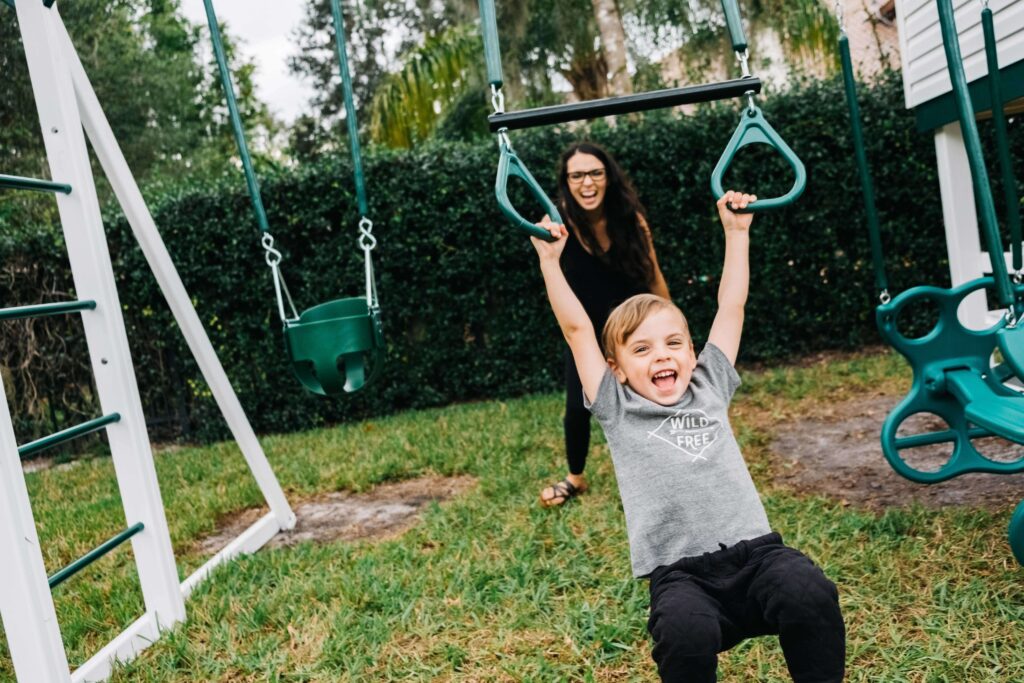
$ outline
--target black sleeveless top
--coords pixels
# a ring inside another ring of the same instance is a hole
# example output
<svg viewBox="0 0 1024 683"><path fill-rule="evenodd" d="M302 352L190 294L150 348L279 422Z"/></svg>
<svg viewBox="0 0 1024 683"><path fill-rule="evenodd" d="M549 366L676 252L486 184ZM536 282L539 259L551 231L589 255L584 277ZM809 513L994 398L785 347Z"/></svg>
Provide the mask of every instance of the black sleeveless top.
<svg viewBox="0 0 1024 683"><path fill-rule="evenodd" d="M575 235L571 233L560 259L562 269L571 288L583 306L594 327L596 335L600 339L604 326L611 311L622 302L634 295L649 292L649 286L645 283L638 283L622 272L612 268L597 257L587 252Z"/></svg>

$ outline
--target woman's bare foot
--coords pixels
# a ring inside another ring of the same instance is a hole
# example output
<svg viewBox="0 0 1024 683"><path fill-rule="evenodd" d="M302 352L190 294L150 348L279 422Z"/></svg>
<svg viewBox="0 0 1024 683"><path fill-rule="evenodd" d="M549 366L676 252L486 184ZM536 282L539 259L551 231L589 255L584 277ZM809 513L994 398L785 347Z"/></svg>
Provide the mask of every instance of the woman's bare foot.
<svg viewBox="0 0 1024 683"><path fill-rule="evenodd" d="M555 483L543 489L540 495L540 504L545 507L561 506L571 499L587 490L587 484L584 476L570 473L561 481Z"/></svg>

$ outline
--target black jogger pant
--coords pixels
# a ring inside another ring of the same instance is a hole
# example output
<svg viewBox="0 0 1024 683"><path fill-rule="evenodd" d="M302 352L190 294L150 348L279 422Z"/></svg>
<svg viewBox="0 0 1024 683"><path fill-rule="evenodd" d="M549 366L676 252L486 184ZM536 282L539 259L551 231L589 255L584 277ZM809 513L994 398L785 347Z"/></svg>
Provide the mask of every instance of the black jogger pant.
<svg viewBox="0 0 1024 683"><path fill-rule="evenodd" d="M654 641L653 655L662 681L695 683L716 682L717 655L749 637L777 633L794 683L833 683L843 680L845 665L845 628L840 610L836 587L812 561L795 549L785 547L779 534L772 533L703 555L684 558L671 565L658 567L650 576L651 613L647 627Z"/></svg>
<svg viewBox="0 0 1024 683"><path fill-rule="evenodd" d="M566 454L570 473L578 475L583 473L589 449L591 424L591 413L584 407L582 384L571 352L566 348L565 355L565 373L566 395L565 414L563 422Z"/></svg>

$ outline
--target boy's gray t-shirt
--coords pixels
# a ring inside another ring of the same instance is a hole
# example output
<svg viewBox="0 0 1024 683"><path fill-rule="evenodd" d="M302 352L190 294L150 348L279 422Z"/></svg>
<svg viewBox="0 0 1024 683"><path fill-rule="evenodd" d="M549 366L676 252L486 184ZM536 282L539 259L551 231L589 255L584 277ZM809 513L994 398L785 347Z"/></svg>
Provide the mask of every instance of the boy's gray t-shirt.
<svg viewBox="0 0 1024 683"><path fill-rule="evenodd" d="M698 555L769 533L768 519L728 422L728 405L741 379L723 352L710 343L702 349L688 389L677 404L665 407L641 396L618 382L610 370L606 370L594 402L584 401L603 428L610 449L625 514L634 576L647 577L657 566L670 564L683 557Z"/></svg>

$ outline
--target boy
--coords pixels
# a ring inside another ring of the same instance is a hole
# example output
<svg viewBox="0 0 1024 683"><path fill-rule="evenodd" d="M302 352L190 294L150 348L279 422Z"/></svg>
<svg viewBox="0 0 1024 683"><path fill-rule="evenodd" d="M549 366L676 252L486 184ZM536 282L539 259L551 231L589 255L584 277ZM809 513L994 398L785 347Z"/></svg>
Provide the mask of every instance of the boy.
<svg viewBox="0 0 1024 683"><path fill-rule="evenodd" d="M790 673L796 683L832 683L844 679L845 631L835 586L802 552L786 547L772 530L728 422L727 407L740 381L733 367L739 346L749 283L748 244L752 214L733 213L757 198L730 190L716 203L725 233L726 249L716 315L705 347L697 358L684 315L669 301L650 294L636 295L613 310L603 331L603 355L585 311L566 282L558 261L569 233L546 217L541 223L557 240L550 243L534 239L551 306L575 358L587 406L603 427L612 456L625 514L634 576L650 578L651 607L648 629L654 641L653 656L663 681L716 681L717 654L754 635L778 634Z"/></svg>

